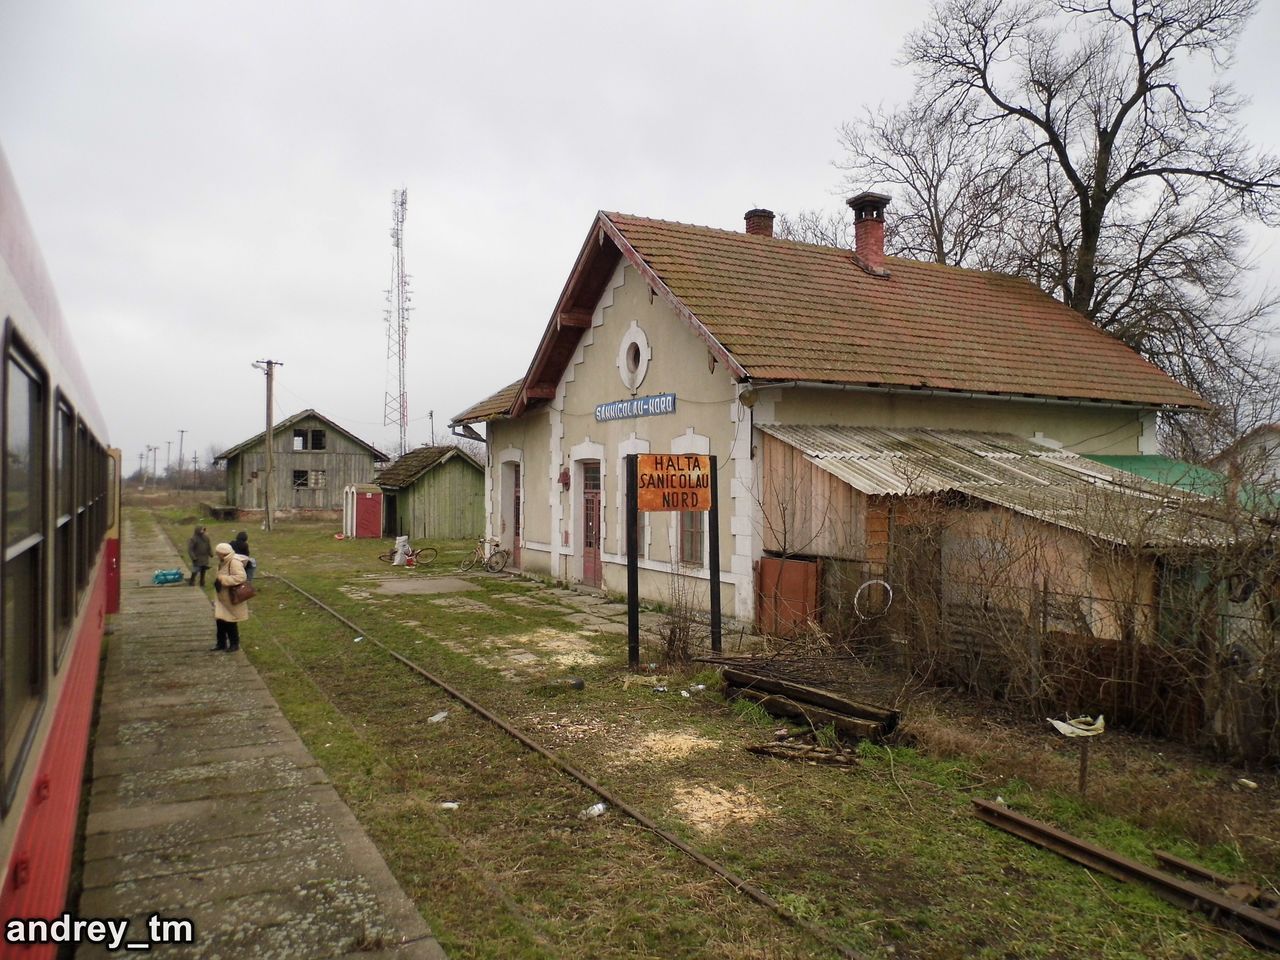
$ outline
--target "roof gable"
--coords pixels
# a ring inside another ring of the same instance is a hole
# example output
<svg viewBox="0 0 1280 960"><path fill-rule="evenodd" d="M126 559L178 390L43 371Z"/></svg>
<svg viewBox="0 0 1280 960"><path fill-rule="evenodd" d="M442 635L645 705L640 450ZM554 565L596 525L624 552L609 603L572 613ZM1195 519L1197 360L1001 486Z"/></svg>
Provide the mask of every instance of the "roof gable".
<svg viewBox="0 0 1280 960"><path fill-rule="evenodd" d="M442 445L420 447L408 453L377 474L374 482L380 487L391 489L402 489L411 485L426 473L454 459L460 458L482 473L485 467L458 446Z"/></svg>
<svg viewBox="0 0 1280 960"><path fill-rule="evenodd" d="M273 425L273 432L279 432L290 429L300 421L309 417L322 421L329 428L343 435L369 451L375 462L386 462L392 460L389 456L328 418L320 414L315 409L308 408ZM232 459L254 446L265 442L266 431L264 430L244 441L222 452L215 457L215 462Z"/></svg>
<svg viewBox="0 0 1280 960"><path fill-rule="evenodd" d="M933 390L1142 405L1204 408L1204 401L1135 352L1026 280L1009 276L888 257L889 276L874 276L858 265L852 251L602 211L596 217L509 413L517 416L533 401L550 398L586 327L605 283L621 257L631 264L738 379L828 382L890 389Z"/></svg>

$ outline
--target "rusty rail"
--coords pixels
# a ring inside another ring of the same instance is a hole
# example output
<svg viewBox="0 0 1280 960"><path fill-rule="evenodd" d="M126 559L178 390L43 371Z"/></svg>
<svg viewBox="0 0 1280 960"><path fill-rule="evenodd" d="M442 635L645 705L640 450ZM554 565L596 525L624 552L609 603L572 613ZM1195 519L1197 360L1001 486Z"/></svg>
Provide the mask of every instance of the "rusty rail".
<svg viewBox="0 0 1280 960"><path fill-rule="evenodd" d="M664 841L723 879L736 890L775 913L781 920L805 932L847 960L862 960L861 955L824 928L792 912L781 903L719 862L709 857L663 828L647 815L624 801L609 790L521 730L488 710L448 683L380 641L318 598L279 574L270 576L286 585L423 678L548 761L555 767Z"/></svg>
<svg viewBox="0 0 1280 960"><path fill-rule="evenodd" d="M1064 832L1050 825L1022 815L1002 805L979 799L973 799L977 816L985 822L1073 861L1122 881L1146 883L1158 897L1185 909L1201 911L1257 946L1280 952L1280 921L1236 898L1135 861Z"/></svg>

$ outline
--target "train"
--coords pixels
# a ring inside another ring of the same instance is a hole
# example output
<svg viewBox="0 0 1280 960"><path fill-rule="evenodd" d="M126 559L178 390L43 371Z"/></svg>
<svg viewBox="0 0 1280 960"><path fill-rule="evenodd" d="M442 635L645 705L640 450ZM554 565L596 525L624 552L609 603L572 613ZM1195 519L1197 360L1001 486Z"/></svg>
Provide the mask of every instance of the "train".
<svg viewBox="0 0 1280 960"><path fill-rule="evenodd" d="M0 910L6 931L12 918L56 918L69 909L67 900L106 620L120 608L120 452L108 446L106 425L64 318L6 158L0 150L0 315L3 319L3 373L0 385L0 501L0 538L4 548L0 582L0 851L4 865ZM0 956L52 956L56 947L19 948L2 941Z"/></svg>

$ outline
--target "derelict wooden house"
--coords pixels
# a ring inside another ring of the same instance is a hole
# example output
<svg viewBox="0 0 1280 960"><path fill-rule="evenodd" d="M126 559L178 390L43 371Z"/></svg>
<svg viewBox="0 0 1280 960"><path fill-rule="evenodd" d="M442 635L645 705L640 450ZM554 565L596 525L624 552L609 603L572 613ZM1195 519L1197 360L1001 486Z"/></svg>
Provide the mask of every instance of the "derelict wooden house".
<svg viewBox="0 0 1280 960"><path fill-rule="evenodd" d="M380 471L374 481L384 492L384 536L406 535L413 539L445 539L478 538L484 529L484 466L458 446L422 446L408 453Z"/></svg>
<svg viewBox="0 0 1280 960"><path fill-rule="evenodd" d="M311 408L284 419L273 427L273 487L271 500L274 509L284 511L341 511L343 491L348 484L367 484L373 480L377 466L390 460L389 456ZM242 510L265 510L266 458L266 435L264 431L219 454L216 460L226 462L226 503Z"/></svg>

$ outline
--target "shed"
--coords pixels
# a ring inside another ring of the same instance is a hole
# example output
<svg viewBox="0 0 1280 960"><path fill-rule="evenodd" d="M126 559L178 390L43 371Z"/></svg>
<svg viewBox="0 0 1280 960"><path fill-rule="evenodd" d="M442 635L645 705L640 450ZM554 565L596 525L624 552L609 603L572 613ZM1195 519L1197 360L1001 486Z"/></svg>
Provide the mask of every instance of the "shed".
<svg viewBox="0 0 1280 960"><path fill-rule="evenodd" d="M420 446L378 473L375 482L384 492L384 536L406 535L413 539L451 539L479 537L484 527L484 504L485 474L483 465L458 446Z"/></svg>
<svg viewBox="0 0 1280 960"><path fill-rule="evenodd" d="M343 535L348 538L378 538L382 536L383 516L383 494L380 488L372 484L354 484L346 487L344 491L343 520Z"/></svg>
<svg viewBox="0 0 1280 960"><path fill-rule="evenodd" d="M388 462L390 457L313 409L306 409L275 424L273 428L273 481L271 499L274 509L285 511L342 511L344 489L351 484L366 484L372 481L378 464ZM265 510L266 460L266 439L264 431L218 454L216 461L226 462L226 503L242 510Z"/></svg>

